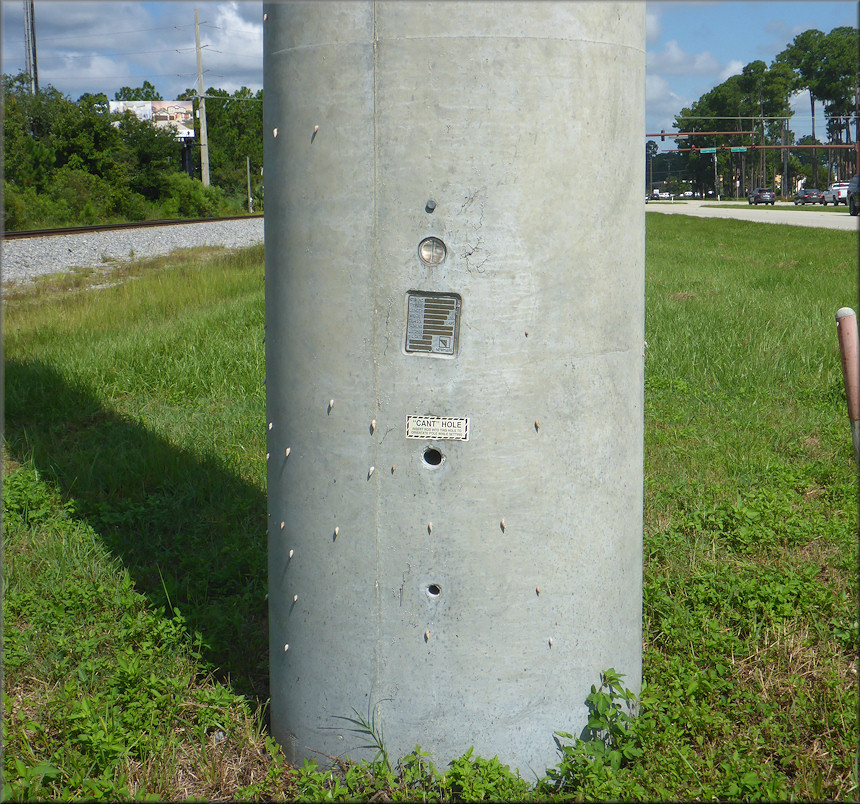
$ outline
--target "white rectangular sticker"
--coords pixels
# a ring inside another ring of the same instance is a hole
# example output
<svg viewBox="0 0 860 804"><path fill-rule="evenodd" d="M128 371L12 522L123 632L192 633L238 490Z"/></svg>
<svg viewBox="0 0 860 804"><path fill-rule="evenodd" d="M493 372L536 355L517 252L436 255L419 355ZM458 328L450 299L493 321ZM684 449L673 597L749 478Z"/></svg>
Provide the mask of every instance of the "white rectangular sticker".
<svg viewBox="0 0 860 804"><path fill-rule="evenodd" d="M409 415L406 422L406 438L437 440L443 439L469 441L469 417L445 417Z"/></svg>

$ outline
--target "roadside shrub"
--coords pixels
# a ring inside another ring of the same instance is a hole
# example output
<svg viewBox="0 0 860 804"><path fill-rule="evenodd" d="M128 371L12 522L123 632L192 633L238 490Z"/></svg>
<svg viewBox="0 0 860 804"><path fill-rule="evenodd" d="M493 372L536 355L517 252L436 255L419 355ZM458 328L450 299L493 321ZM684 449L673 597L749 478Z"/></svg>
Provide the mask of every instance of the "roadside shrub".
<svg viewBox="0 0 860 804"><path fill-rule="evenodd" d="M21 188L4 181L4 225L6 231L14 231L67 225L74 222L70 209L65 201L55 199L48 195L38 193L31 187Z"/></svg>
<svg viewBox="0 0 860 804"><path fill-rule="evenodd" d="M3 184L4 202L4 230L11 231L25 229L28 218L28 202L27 195L33 195L32 191L21 190L5 180Z"/></svg>
<svg viewBox="0 0 860 804"><path fill-rule="evenodd" d="M223 193L219 188L212 186L207 188L200 182L182 173L175 173L168 175L163 185L161 205L168 216L185 217L206 217L215 216L229 211L227 202Z"/></svg>
<svg viewBox="0 0 860 804"><path fill-rule="evenodd" d="M131 221L138 221L148 219L152 208L143 196L126 186L122 186L111 189L111 206L113 211L119 218Z"/></svg>
<svg viewBox="0 0 860 804"><path fill-rule="evenodd" d="M104 220L111 214L110 203L111 187L106 181L81 169L64 166L55 172L50 188L51 197L56 203L60 203L68 210L69 222L86 225L94 224Z"/></svg>

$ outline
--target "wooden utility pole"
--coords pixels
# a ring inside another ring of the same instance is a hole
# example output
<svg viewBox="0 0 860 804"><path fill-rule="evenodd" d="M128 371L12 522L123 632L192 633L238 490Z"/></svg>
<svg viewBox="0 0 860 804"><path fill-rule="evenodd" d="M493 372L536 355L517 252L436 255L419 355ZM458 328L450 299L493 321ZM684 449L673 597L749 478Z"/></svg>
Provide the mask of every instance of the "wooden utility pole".
<svg viewBox="0 0 860 804"><path fill-rule="evenodd" d="M26 60L27 73L29 78L31 94L37 94L39 90L36 48L36 43L34 13L34 4L33 0L24 0L25 32Z"/></svg>
<svg viewBox="0 0 860 804"><path fill-rule="evenodd" d="M208 140L206 118L206 111L203 82L202 61L199 28L199 18L198 9L195 8L195 26L198 87L200 130L201 162L201 175L203 186L208 187L210 183L209 172Z"/></svg>

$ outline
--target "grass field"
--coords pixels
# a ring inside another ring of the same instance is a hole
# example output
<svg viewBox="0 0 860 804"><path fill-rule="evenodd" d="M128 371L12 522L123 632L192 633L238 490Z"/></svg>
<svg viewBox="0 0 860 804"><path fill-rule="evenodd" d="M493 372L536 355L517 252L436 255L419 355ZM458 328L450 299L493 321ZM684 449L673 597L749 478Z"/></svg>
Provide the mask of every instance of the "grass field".
<svg viewBox="0 0 860 804"><path fill-rule="evenodd" d="M360 765L290 769L267 733L266 539L263 249L235 253L195 252L126 267L117 286L88 290L97 278L60 279L5 295L4 570L4 799L87 798L214 799L307 798L503 798L808 800L857 798L857 482L837 349L834 312L857 303L857 239L854 233L650 214L647 221L644 675L640 717L628 725L623 690L596 679L592 702L600 737L588 743L564 738L558 764L541 780L520 780L495 760L467 755L438 769L423 753Z"/></svg>

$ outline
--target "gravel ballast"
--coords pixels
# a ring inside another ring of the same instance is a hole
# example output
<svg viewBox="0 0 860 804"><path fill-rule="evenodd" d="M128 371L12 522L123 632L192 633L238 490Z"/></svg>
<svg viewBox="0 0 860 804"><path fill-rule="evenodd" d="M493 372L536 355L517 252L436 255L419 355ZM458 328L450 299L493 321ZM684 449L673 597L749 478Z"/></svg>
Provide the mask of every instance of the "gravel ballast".
<svg viewBox="0 0 860 804"><path fill-rule="evenodd" d="M29 282L39 276L69 271L74 268L96 268L110 270L111 264L122 263L171 253L176 250L201 246L213 246L234 249L247 247L263 242L264 222L262 217L249 219L151 227L129 230L120 230L3 241L0 274L3 284L14 282Z"/></svg>

